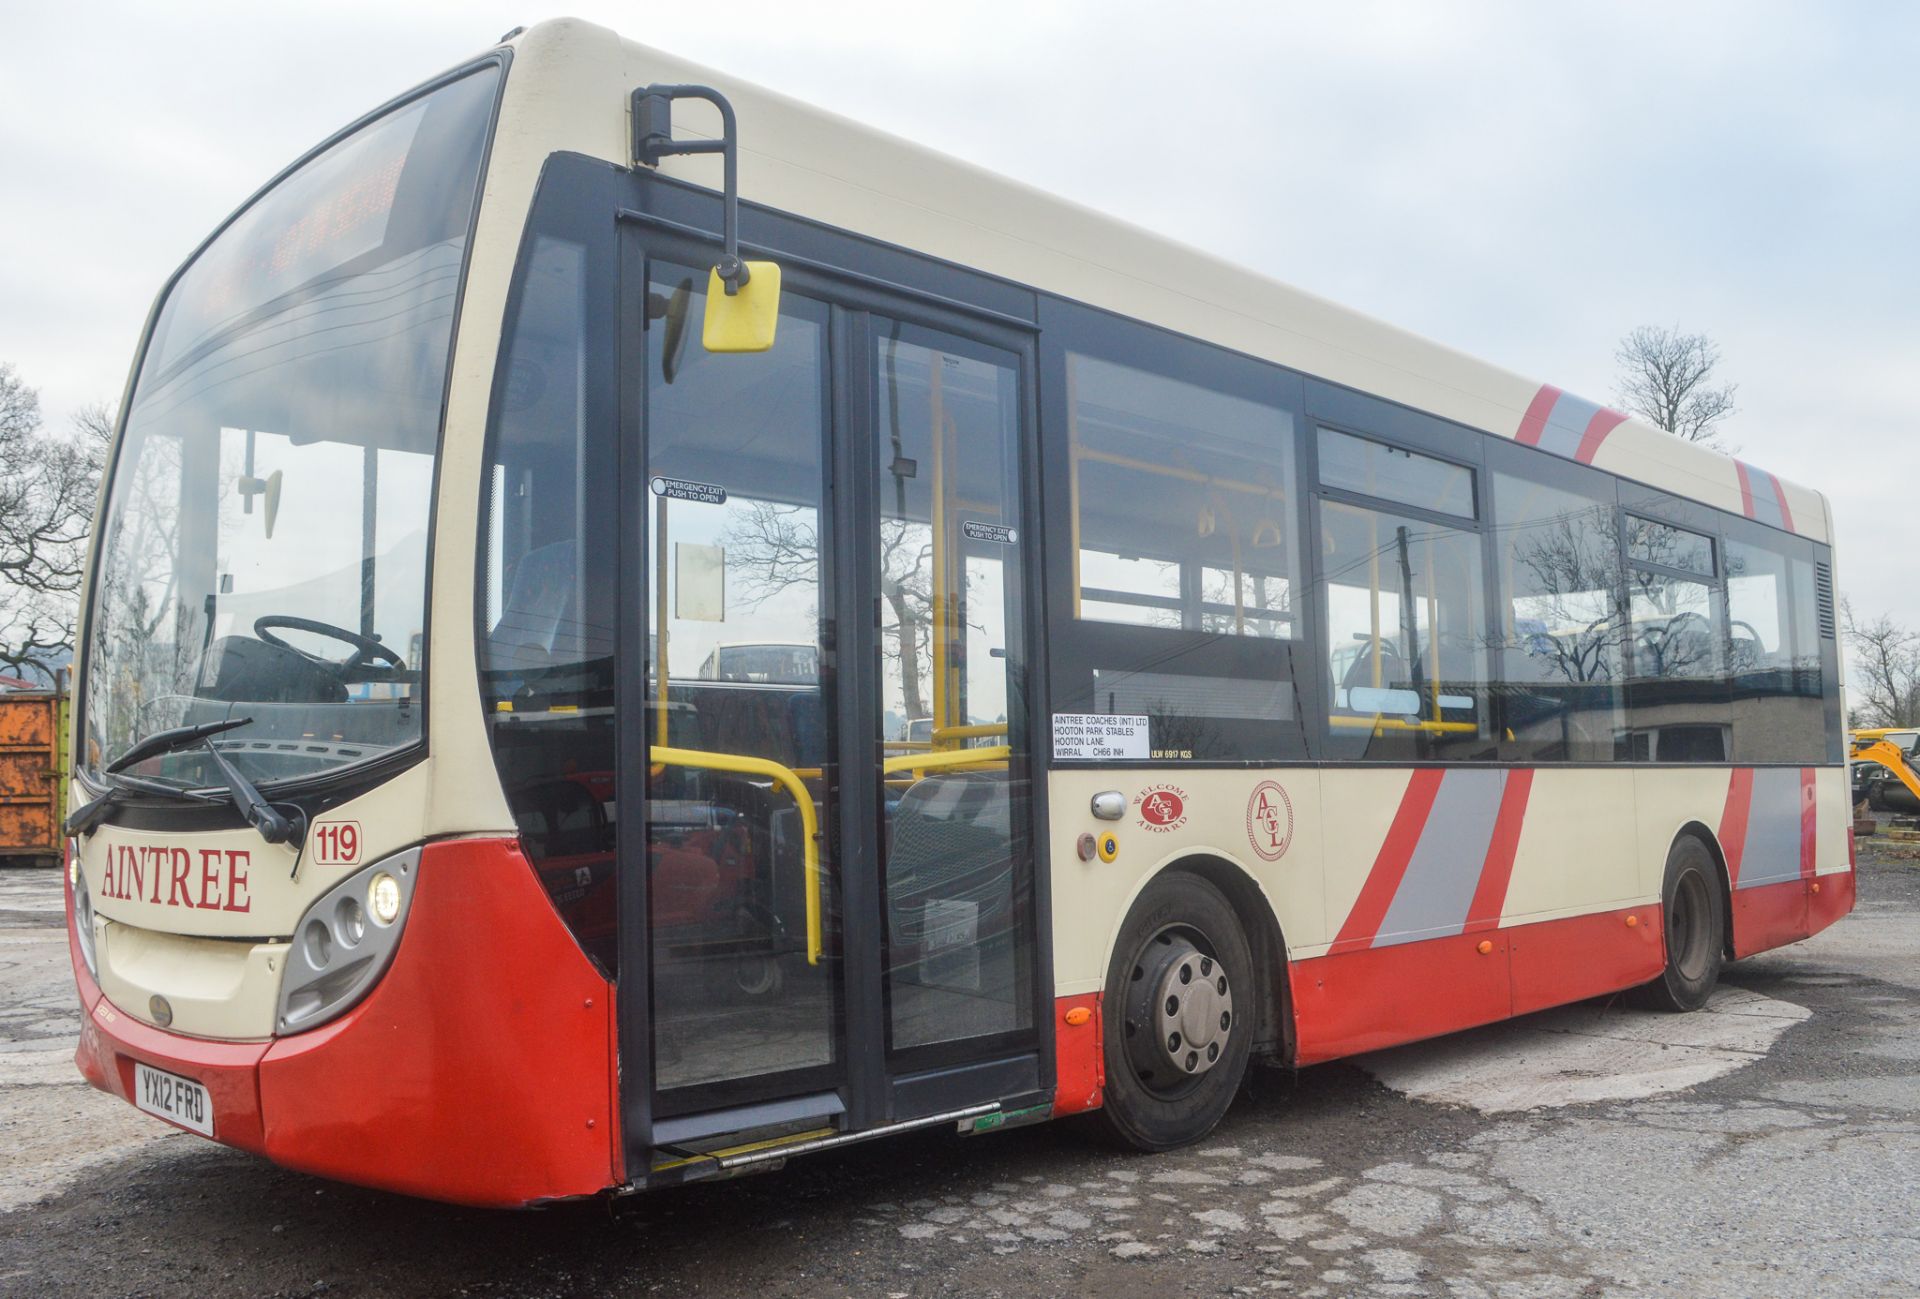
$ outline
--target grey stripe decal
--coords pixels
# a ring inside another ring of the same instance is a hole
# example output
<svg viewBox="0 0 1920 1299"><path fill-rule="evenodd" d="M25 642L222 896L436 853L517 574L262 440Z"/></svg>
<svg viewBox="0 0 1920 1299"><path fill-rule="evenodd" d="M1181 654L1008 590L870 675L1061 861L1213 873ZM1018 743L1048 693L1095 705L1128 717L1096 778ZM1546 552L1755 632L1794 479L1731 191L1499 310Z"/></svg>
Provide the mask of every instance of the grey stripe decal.
<svg viewBox="0 0 1920 1299"><path fill-rule="evenodd" d="M1556 401L1543 428L1538 446L1569 459L1574 458L1589 422L1601 408L1597 404L1569 393L1562 392Z"/></svg>
<svg viewBox="0 0 1920 1299"><path fill-rule="evenodd" d="M1742 855L1738 888L1742 889L1796 879L1800 872L1801 776L1799 768L1761 768L1754 771L1745 845Z"/></svg>
<svg viewBox="0 0 1920 1299"><path fill-rule="evenodd" d="M1753 505L1753 517L1758 521L1774 526L1784 528L1784 514L1771 476L1749 463L1741 461Z"/></svg>
<svg viewBox="0 0 1920 1299"><path fill-rule="evenodd" d="M1386 946L1461 933L1483 868L1500 805L1506 772L1495 770L1456 770L1445 773L1432 809L1373 946Z"/></svg>

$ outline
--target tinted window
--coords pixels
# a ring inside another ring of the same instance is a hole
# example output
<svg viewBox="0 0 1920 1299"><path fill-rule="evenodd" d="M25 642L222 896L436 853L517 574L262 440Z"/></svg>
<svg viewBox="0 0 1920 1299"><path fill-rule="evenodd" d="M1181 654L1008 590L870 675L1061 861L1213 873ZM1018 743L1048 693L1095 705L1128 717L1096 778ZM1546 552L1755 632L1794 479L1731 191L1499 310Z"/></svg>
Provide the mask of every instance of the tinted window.
<svg viewBox="0 0 1920 1299"><path fill-rule="evenodd" d="M1150 760L1305 757L1305 740L1293 685L1294 643L1301 635L1294 412L1286 395L1298 391L1289 375L1109 318L1062 307L1048 337L1068 339L1070 349L1049 354L1054 391L1065 396L1063 458L1073 523L1061 558L1072 586L1051 644L1055 711L1145 718Z"/></svg>
<svg viewBox="0 0 1920 1299"><path fill-rule="evenodd" d="M482 697L500 777L526 852L557 909L590 956L611 972L615 969L613 718L616 615L612 537L618 511L610 370L612 258L604 244L567 229L565 212L579 201L565 189L543 194L534 221L555 233L536 235L521 262L516 303L506 325L494 399L481 517L478 653Z"/></svg>
<svg viewBox="0 0 1920 1299"><path fill-rule="evenodd" d="M1319 472L1321 483L1381 499L1469 518L1475 514L1472 472L1464 467L1322 427L1318 432Z"/></svg>
<svg viewBox="0 0 1920 1299"><path fill-rule="evenodd" d="M1813 561L1771 547L1730 540L1726 546L1729 629L1726 652L1732 701L1733 757L1738 762L1822 762L1825 749L1822 656L1815 600Z"/></svg>
<svg viewBox="0 0 1920 1299"><path fill-rule="evenodd" d="M1073 432L1078 530L1079 618L1237 635L1289 637L1295 635L1293 600L1297 579L1292 498L1292 414L1284 410L1091 357L1073 354L1067 361L1074 399Z"/></svg>
<svg viewBox="0 0 1920 1299"><path fill-rule="evenodd" d="M1625 621L1619 607L1621 571L1616 507L1611 499L1600 499L1497 473L1494 489L1496 563L1499 586L1502 757L1517 760L1610 761L1625 721L1623 703Z"/></svg>
<svg viewBox="0 0 1920 1299"><path fill-rule="evenodd" d="M1427 521L1328 500L1321 507L1321 575L1326 611L1325 664L1329 673L1329 755L1336 758L1409 759L1435 757L1488 757L1486 621L1481 582L1481 541L1478 534Z"/></svg>
<svg viewBox="0 0 1920 1299"><path fill-rule="evenodd" d="M1630 515L1628 519L1628 557L1636 562L1654 564L1712 577L1715 572L1713 538L1694 532Z"/></svg>

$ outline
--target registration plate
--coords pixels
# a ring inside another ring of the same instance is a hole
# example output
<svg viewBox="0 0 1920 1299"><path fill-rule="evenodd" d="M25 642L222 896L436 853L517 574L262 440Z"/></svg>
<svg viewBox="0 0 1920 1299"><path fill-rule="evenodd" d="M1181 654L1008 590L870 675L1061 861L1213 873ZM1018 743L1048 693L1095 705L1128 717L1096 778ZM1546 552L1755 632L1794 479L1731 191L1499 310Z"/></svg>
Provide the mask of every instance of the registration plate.
<svg viewBox="0 0 1920 1299"><path fill-rule="evenodd" d="M135 1104L142 1110L209 1137L214 1135L213 1108L206 1088L198 1082L158 1070L136 1061L135 1068Z"/></svg>

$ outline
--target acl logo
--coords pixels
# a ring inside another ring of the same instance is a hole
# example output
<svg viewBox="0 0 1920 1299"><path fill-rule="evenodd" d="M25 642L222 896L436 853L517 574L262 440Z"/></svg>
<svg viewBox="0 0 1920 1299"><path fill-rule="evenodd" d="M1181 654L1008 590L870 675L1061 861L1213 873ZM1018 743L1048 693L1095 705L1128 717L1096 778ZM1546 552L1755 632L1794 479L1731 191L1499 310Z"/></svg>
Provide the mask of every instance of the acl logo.
<svg viewBox="0 0 1920 1299"><path fill-rule="evenodd" d="M1293 815L1289 797L1279 784L1269 780L1257 784L1248 802L1246 825L1250 846L1264 860L1277 861L1284 855L1290 845L1293 828Z"/></svg>
<svg viewBox="0 0 1920 1299"><path fill-rule="evenodd" d="M1185 796L1184 791L1172 785L1158 785L1145 790L1134 800L1143 828L1155 832L1166 832L1179 828L1186 821Z"/></svg>

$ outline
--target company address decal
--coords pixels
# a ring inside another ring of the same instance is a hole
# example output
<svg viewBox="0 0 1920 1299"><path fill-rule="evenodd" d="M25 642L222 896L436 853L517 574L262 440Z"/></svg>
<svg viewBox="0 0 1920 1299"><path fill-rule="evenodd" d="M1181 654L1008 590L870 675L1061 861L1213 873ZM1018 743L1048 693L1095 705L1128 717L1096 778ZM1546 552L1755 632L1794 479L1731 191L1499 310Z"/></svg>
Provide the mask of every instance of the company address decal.
<svg viewBox="0 0 1920 1299"><path fill-rule="evenodd" d="M101 892L104 897L189 909L248 913L252 901L248 885L251 852L244 850L200 849L146 845L108 845Z"/></svg>

